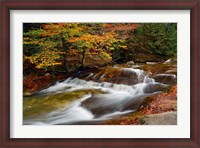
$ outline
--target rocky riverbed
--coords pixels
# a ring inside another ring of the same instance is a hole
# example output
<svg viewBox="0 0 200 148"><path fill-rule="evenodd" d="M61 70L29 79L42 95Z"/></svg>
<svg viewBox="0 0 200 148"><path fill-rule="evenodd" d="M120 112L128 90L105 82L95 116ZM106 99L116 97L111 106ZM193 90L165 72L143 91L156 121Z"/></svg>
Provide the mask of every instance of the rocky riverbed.
<svg viewBox="0 0 200 148"><path fill-rule="evenodd" d="M26 82L24 86L26 88L24 94L25 94L23 106L24 124L102 124L111 125L115 124L120 125L163 124L167 124L171 125L176 124L177 99L176 72L176 64L133 64L123 64L106 67L98 68L94 70L85 71L81 71L70 77L67 78L63 81L54 82L66 76L58 78L54 76L48 75L43 76L45 79L36 79L34 85L37 86L34 90L30 83L30 90ZM48 77L48 82L44 80Z"/></svg>

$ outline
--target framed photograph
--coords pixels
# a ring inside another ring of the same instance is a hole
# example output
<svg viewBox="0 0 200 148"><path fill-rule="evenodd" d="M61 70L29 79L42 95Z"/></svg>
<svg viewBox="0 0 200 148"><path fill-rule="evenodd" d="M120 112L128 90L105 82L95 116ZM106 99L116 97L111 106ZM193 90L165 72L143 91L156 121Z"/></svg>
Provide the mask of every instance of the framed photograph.
<svg viewBox="0 0 200 148"><path fill-rule="evenodd" d="M199 69L199 0L146 1L123 0L115 1L53 1L16 1L1 1L1 68L0 78L2 83L0 91L1 99L1 147L97 147L189 147L198 148L200 144L199 135L200 131L199 126L199 82L198 77Z"/></svg>

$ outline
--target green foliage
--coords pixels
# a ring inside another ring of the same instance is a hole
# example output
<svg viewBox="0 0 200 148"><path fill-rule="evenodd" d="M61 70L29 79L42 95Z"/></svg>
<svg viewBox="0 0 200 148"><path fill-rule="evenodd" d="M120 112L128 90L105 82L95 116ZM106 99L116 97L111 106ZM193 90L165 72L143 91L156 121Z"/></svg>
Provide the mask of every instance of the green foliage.
<svg viewBox="0 0 200 148"><path fill-rule="evenodd" d="M127 44L129 44L129 54L130 58L131 56L136 58L140 53L145 54L145 53L150 54L152 54L158 57L165 58L163 59L170 58L176 56L177 44L177 24L173 23L148 23L144 24L141 24L140 27L133 32L132 33L132 37L127 40Z"/></svg>

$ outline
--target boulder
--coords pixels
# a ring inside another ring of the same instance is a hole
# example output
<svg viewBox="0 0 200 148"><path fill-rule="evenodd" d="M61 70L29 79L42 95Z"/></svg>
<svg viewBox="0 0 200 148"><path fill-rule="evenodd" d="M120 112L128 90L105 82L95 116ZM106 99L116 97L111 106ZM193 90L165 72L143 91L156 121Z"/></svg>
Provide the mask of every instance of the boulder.
<svg viewBox="0 0 200 148"><path fill-rule="evenodd" d="M177 125L177 112L167 112L158 114L145 115L139 118L139 122L142 124L147 125Z"/></svg>
<svg viewBox="0 0 200 148"><path fill-rule="evenodd" d="M151 65L158 64L157 62L146 62L147 65Z"/></svg>
<svg viewBox="0 0 200 148"><path fill-rule="evenodd" d="M34 94L30 92L23 92L23 96L25 97L32 96Z"/></svg>
<svg viewBox="0 0 200 148"><path fill-rule="evenodd" d="M172 74L159 74L153 77L156 82L158 82L169 85L174 85L178 82L177 81L176 75Z"/></svg>
<svg viewBox="0 0 200 148"><path fill-rule="evenodd" d="M163 84L157 83L149 83L151 84L147 84L144 88L144 90L143 88L144 93L148 94L160 91L162 91L166 88Z"/></svg>
<svg viewBox="0 0 200 148"><path fill-rule="evenodd" d="M165 64L170 64L174 61L171 59L169 59L164 62L162 63Z"/></svg>
<svg viewBox="0 0 200 148"><path fill-rule="evenodd" d="M50 76L50 73L46 73L45 76L48 77Z"/></svg>
<svg viewBox="0 0 200 148"><path fill-rule="evenodd" d="M146 95L139 95L131 96L127 94L122 94L118 93L120 94L108 94L94 95L91 97L81 102L81 106L82 106L88 110L96 117L100 117L107 114L124 111L129 110L137 110L139 106L143 101L144 98L148 96Z"/></svg>
<svg viewBox="0 0 200 148"><path fill-rule="evenodd" d="M135 62L133 61L128 61L127 64L129 66L131 66L135 64Z"/></svg>
<svg viewBox="0 0 200 148"><path fill-rule="evenodd" d="M164 72L167 74L175 74L176 76L177 72L177 69L171 69Z"/></svg>
<svg viewBox="0 0 200 148"><path fill-rule="evenodd" d="M162 63L165 64L176 64L177 63L177 59L173 58L174 59L169 59Z"/></svg>

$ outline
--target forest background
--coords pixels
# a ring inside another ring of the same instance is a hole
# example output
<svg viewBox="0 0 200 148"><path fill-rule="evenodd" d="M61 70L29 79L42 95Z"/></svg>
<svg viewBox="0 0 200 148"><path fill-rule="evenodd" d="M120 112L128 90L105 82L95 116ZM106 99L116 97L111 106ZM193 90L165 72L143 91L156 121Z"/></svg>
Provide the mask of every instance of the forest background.
<svg viewBox="0 0 200 148"><path fill-rule="evenodd" d="M27 94L35 92L47 86L54 81L76 74L80 71L92 69L99 67L130 62L138 63L155 62L163 62L170 58L176 61L177 51L177 23L23 23L23 65L24 87L24 93ZM40 82L40 85L36 82ZM46 76L41 78L41 76Z"/></svg>

